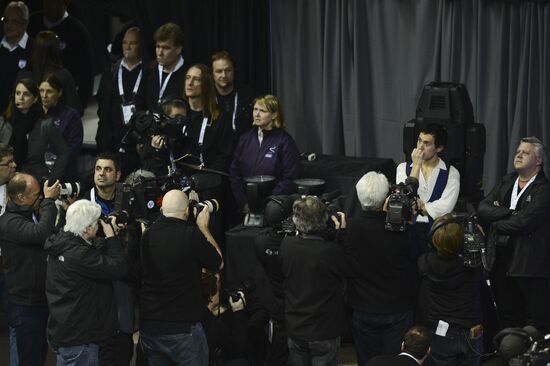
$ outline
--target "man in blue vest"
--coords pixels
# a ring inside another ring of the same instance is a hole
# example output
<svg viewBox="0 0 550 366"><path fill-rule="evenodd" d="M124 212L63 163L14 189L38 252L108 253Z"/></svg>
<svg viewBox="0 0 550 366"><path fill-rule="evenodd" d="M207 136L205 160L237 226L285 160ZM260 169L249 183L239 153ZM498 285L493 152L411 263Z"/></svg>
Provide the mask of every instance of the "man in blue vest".
<svg viewBox="0 0 550 366"><path fill-rule="evenodd" d="M396 178L396 183L404 182L407 177L411 176L417 178L419 182L417 205L417 214L413 220L415 224L410 226L411 233L418 245L418 250L423 253L427 243L427 234L432 222L439 217L452 211L458 199L460 188L460 175L457 169L444 162L438 155L444 148L447 142L447 133L441 124L432 123L421 129L417 142L417 147L411 152L411 161L402 163L397 167Z"/></svg>

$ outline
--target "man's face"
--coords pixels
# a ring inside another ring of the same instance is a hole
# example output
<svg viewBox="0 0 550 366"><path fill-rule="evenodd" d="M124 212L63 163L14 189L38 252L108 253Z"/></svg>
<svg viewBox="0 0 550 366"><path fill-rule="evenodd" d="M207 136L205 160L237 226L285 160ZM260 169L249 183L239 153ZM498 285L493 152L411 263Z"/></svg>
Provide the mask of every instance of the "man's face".
<svg viewBox="0 0 550 366"><path fill-rule="evenodd" d="M24 206L30 206L33 210L37 210L39 208L42 196L42 192L37 179L32 178L27 182L27 186L25 192L19 197L20 201L19 205Z"/></svg>
<svg viewBox="0 0 550 366"><path fill-rule="evenodd" d="M212 65L214 81L215 81L216 87L223 89L232 87L234 83L234 68L230 60L223 59L215 60Z"/></svg>
<svg viewBox="0 0 550 366"><path fill-rule="evenodd" d="M534 172L541 163L540 159L536 158L535 150L533 144L525 142L521 142L517 149L516 154L514 160L514 167L518 173L529 173Z"/></svg>
<svg viewBox="0 0 550 366"><path fill-rule="evenodd" d="M157 62L165 68L169 68L174 67L181 53L182 48L174 46L173 41L160 41L156 43L156 52Z"/></svg>
<svg viewBox="0 0 550 366"><path fill-rule="evenodd" d="M120 172L115 170L115 165L113 161L109 159L98 159L95 165L94 182L96 187L101 188L105 188L109 187L114 186L120 177Z"/></svg>
<svg viewBox="0 0 550 366"><path fill-rule="evenodd" d="M6 184L15 174L16 168L17 166L14 160L13 154L9 154L0 159L0 185Z"/></svg>
<svg viewBox="0 0 550 366"><path fill-rule="evenodd" d="M5 11L2 20L3 24L4 33L8 41L12 41L18 40L23 36L26 30L27 26L27 22L23 18L21 11L15 8L10 8Z"/></svg>
<svg viewBox="0 0 550 366"><path fill-rule="evenodd" d="M172 118L177 118L175 117L181 118L186 117L187 113L187 112L186 108L182 107L174 106L171 109L169 114L168 117Z"/></svg>
<svg viewBox="0 0 550 366"><path fill-rule="evenodd" d="M185 82L185 95L188 97L196 97L202 95L202 71L197 68L193 67L188 70L186 75Z"/></svg>
<svg viewBox="0 0 550 366"><path fill-rule="evenodd" d="M141 55L139 33L136 31L127 31L123 39L122 44L123 55L124 59L128 61L135 62L141 59Z"/></svg>
<svg viewBox="0 0 550 366"><path fill-rule="evenodd" d="M443 146L435 147L435 140L433 135L429 134L420 133L417 142L417 148L423 152L422 160L429 160L433 158L440 152L443 150Z"/></svg>

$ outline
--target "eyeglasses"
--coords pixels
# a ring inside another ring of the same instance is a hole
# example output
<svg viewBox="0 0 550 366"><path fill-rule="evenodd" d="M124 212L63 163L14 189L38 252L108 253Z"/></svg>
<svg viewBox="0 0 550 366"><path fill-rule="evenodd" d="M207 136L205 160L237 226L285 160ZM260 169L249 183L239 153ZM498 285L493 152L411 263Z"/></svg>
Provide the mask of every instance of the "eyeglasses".
<svg viewBox="0 0 550 366"><path fill-rule="evenodd" d="M15 165L15 161L14 160L10 160L5 163L0 163L0 166L6 166Z"/></svg>

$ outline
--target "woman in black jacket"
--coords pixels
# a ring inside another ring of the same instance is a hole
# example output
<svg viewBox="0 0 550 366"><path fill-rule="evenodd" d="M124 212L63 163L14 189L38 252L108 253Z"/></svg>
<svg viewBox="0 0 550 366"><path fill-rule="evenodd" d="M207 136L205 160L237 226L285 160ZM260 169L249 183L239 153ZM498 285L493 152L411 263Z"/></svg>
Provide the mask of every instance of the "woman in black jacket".
<svg viewBox="0 0 550 366"><path fill-rule="evenodd" d="M19 170L28 172L38 178L49 176L51 182L63 176L70 154L69 149L54 125L51 118L45 117L39 102L40 98L38 87L32 79L21 79L16 85L14 93L5 112L0 120L0 142L10 144L15 149L14 158ZM45 155L49 146L55 154L55 159L51 157L46 161Z"/></svg>

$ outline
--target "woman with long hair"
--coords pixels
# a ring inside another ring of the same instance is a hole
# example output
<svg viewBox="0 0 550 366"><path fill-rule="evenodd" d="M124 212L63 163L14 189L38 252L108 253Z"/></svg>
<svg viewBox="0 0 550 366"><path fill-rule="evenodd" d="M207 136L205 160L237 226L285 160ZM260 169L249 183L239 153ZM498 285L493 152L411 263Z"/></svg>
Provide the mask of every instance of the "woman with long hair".
<svg viewBox="0 0 550 366"><path fill-rule="evenodd" d="M70 152L63 138L54 125L52 119L44 115L40 102L39 90L35 82L30 79L21 79L17 83L12 97L5 112L0 119L0 142L10 144L14 149L14 159L20 170L28 172L39 179L49 176L51 182L62 177L69 160ZM51 173L46 163L45 156L49 146L52 148L57 157L51 168Z"/></svg>
<svg viewBox="0 0 550 366"><path fill-rule="evenodd" d="M24 78L28 78L39 81L43 79L46 74L51 73L55 74L59 79L63 85L64 95L63 97L65 104L77 110L79 114L82 114L82 107L77 92L74 79L68 70L63 67L61 56L59 40L58 36L52 31L41 31L35 37L28 66L18 74L17 80Z"/></svg>
<svg viewBox="0 0 550 366"><path fill-rule="evenodd" d="M65 180L73 181L78 178L77 171L77 162L83 142L83 127L81 119L78 113L75 109L64 104L62 100L64 88L59 78L54 74L48 72L42 79L39 85L39 90L44 114L52 118L54 125L62 135L71 152L71 158L64 177Z"/></svg>

